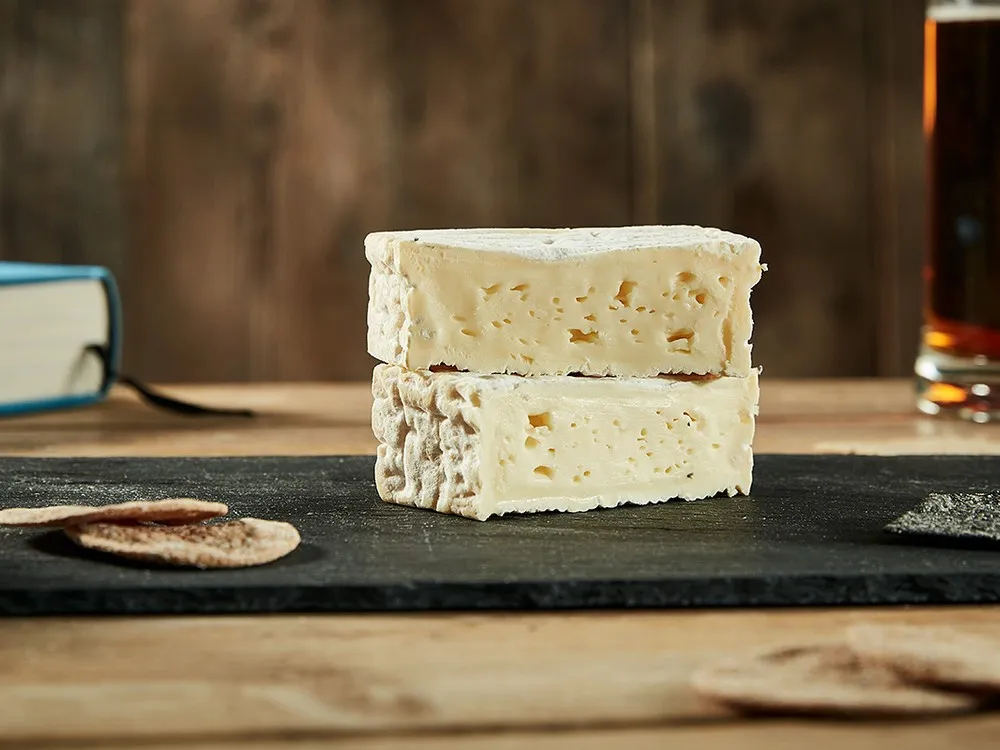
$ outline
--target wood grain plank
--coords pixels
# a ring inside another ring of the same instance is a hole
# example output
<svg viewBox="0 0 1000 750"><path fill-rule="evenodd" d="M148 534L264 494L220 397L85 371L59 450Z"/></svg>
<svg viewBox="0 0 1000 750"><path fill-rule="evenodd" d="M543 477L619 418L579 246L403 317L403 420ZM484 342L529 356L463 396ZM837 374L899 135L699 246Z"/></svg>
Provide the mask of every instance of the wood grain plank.
<svg viewBox="0 0 1000 750"><path fill-rule="evenodd" d="M130 172L133 223L130 286L132 303L126 307L126 366L153 380L245 380L256 368L254 341L262 313L258 300L271 269L273 246L271 199L274 153L282 122L287 17L296 4L234 0L206 3L195 0L143 0L130 3L130 150L134 157Z"/></svg>
<svg viewBox="0 0 1000 750"><path fill-rule="evenodd" d="M912 373L921 324L922 266L925 254L925 213L924 146L921 128L923 25L925 6L924 0L891 0L881 3L867 3L868 50L871 183L870 187L871 245L876 258L877 293L874 298L877 309L877 375L896 376Z"/></svg>
<svg viewBox="0 0 1000 750"><path fill-rule="evenodd" d="M49 0L1 0L0 5L0 259L106 265L120 280L125 274L126 233L123 192L124 144L123 5L115 0L80 0L71 4Z"/></svg>
<svg viewBox="0 0 1000 750"><path fill-rule="evenodd" d="M285 80L287 103L282 141L275 165L272 213L275 233L271 250L274 268L261 302L264 312L258 344L256 378L274 380L367 380L376 361L366 354L366 319L369 266L364 256L363 241L365 234L388 225L395 167L392 161L392 87L388 73L390 21L383 3L360 0L314 1L300 2L292 23L295 57L291 74Z"/></svg>
<svg viewBox="0 0 1000 750"><path fill-rule="evenodd" d="M680 0L654 3L653 24L656 49L659 216L661 221L718 225L759 238L771 268L755 291L755 360L773 375L862 375L874 372L875 356L872 259L868 246L866 87L864 4L855 0Z"/></svg>
<svg viewBox="0 0 1000 750"><path fill-rule="evenodd" d="M83 741L221 737L264 738L294 734L359 735L416 732L558 729L647 725L689 725L694 721L732 719L724 710L697 697L688 686L689 675L701 664L758 648L837 637L849 623L878 621L951 626L987 634L1000 624L1000 608L949 607L714 611L598 612L569 614L316 616L7 619L0 622L0 725L8 744L62 740Z"/></svg>
<svg viewBox="0 0 1000 750"><path fill-rule="evenodd" d="M631 64L630 92L631 96L631 127L633 147L632 162L633 221L638 224L653 224L657 222L659 193L659 144L657 129L657 63L656 35L654 31L654 0L630 0Z"/></svg>
<svg viewBox="0 0 1000 750"><path fill-rule="evenodd" d="M1000 730L1000 718L992 715L934 721L914 720L907 722L867 722L765 719L690 726L651 727L621 729L595 728L558 731L518 731L500 730L492 732L351 738L337 738L336 747L348 750L451 750L459 748L471 750L604 750L610 747L647 748L670 748L674 750L800 750L805 747L814 750L881 750L896 743L911 750L935 750L958 747L974 750L988 750L994 747L996 735ZM155 742L141 745L144 750L325 750L331 746L331 738L312 738L207 740L191 742ZM55 750L66 746L45 743L30 750ZM101 745L73 745L80 750L106 750Z"/></svg>
<svg viewBox="0 0 1000 750"><path fill-rule="evenodd" d="M631 156L629 104L629 6L614 0L486 0L473 4L457 0L429 0L419 3L391 1L396 115L394 227L542 225L546 226L626 224L631 218Z"/></svg>

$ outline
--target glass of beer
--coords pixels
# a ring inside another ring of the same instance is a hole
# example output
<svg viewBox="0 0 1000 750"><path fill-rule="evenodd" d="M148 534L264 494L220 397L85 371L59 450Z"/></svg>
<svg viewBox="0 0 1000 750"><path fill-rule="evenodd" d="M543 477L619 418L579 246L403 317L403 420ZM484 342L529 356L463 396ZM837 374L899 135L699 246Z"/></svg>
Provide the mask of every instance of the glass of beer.
<svg viewBox="0 0 1000 750"><path fill-rule="evenodd" d="M918 409L929 414L951 414L980 423L1000 418L1000 0L932 1L928 4L924 32L924 126L927 160L927 221L923 327L919 354L915 364Z"/></svg>

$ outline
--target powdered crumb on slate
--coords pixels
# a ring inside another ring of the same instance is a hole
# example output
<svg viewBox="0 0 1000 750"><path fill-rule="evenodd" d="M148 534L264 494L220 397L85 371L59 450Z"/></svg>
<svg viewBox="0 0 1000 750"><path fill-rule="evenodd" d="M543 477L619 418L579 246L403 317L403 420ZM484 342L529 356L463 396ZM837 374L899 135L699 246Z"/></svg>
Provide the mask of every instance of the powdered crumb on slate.
<svg viewBox="0 0 1000 750"><path fill-rule="evenodd" d="M887 525L884 530L901 535L931 536L963 539L989 540L1000 542L1000 496L996 493L958 493L952 494L932 493L916 508L907 512Z"/></svg>

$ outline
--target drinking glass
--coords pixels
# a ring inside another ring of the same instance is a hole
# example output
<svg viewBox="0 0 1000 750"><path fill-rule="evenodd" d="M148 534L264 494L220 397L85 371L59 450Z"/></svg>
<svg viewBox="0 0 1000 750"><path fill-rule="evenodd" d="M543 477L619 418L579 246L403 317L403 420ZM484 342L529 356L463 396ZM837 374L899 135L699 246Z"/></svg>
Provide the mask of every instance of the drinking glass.
<svg viewBox="0 0 1000 750"><path fill-rule="evenodd" d="M1000 0L933 0L928 4L924 29L924 89L923 120L927 159L927 225L924 274L923 326L919 353L915 363L918 409L928 414L951 414L980 423L1000 418Z"/></svg>

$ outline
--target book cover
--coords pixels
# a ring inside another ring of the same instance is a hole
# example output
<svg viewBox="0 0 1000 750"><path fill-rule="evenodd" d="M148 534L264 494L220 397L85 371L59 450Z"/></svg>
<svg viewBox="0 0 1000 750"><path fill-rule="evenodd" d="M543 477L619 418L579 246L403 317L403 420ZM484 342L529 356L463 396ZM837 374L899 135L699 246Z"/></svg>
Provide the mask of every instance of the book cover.
<svg viewBox="0 0 1000 750"><path fill-rule="evenodd" d="M118 287L109 269L97 266L10 262L0 262L0 417L83 406L103 400L116 380L121 354L122 315Z"/></svg>

